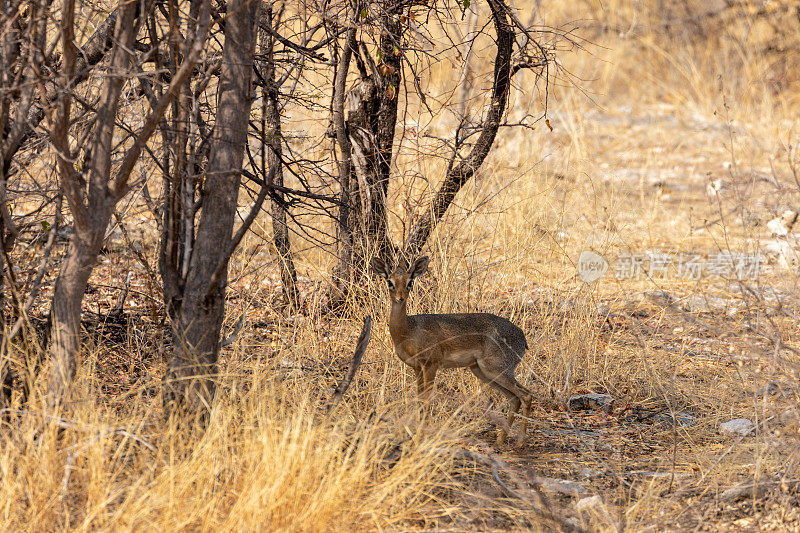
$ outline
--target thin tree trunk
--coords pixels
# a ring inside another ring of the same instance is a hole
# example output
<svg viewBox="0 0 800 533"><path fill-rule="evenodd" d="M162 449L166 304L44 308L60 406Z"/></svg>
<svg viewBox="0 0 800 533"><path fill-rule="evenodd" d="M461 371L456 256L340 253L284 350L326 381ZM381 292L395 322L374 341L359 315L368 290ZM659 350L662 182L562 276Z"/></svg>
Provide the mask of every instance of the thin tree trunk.
<svg viewBox="0 0 800 533"><path fill-rule="evenodd" d="M74 237L55 284L51 314L51 346L52 364L49 377L48 390L48 403L52 406L59 404L67 397L68 389L76 372L77 362L76 357L80 348L80 334L81 306L84 293L100 248L90 243L80 242Z"/></svg>
<svg viewBox="0 0 800 533"><path fill-rule="evenodd" d="M381 257L388 258L396 252L388 236L387 196L390 179L399 102L402 79L402 66L403 44L401 20L402 4L386 2L381 18L381 24L384 29L380 38L381 62L378 66L378 74L381 82L380 87L376 129L377 159L377 174L375 182L368 185L372 188L371 220L367 227L370 238L374 240L376 245L375 253ZM367 266L372 257L365 257L364 271L369 272Z"/></svg>
<svg viewBox="0 0 800 533"><path fill-rule="evenodd" d="M266 60L262 73L263 82L262 93L262 127L264 146L261 153L267 155L262 162L263 178L268 185L283 186L282 142L281 121L278 102L278 89L276 85L276 66L274 54L275 40L272 33L263 28L260 32L261 56ZM271 214L273 230L273 240L279 257L284 301L291 309L299 308L299 298L297 284L297 275L292 256L283 191L274 188L271 203ZM273 9L271 5L264 8L267 27L273 28L277 26L273 20ZM268 174L273 167L277 168L271 183L267 183Z"/></svg>
<svg viewBox="0 0 800 533"><path fill-rule="evenodd" d="M351 190L350 185L352 164L351 145L345 121L344 109L346 93L346 83L350 63L356 43L356 27L351 27L346 33L345 42L336 68L332 114L334 128L339 154L337 178L340 191L340 201L336 223L337 253L337 263L333 275L333 285L335 293L332 292L330 306L337 307L343 302L351 282L351 271L353 238L350 221L351 201Z"/></svg>
<svg viewBox="0 0 800 533"><path fill-rule="evenodd" d="M4 2L0 11L0 21L4 30L0 40L0 132L4 146L10 121L10 115L12 99L11 94L16 84L13 74L19 59L21 49L20 45L18 7L15 2ZM10 398L12 384L11 361L8 344L4 341L0 355L0 407L3 407ZM7 269L12 269L11 265L6 265L5 254L0 254L0 328L4 328L4 336L9 325L5 312L5 299L4 286ZM0 206L4 210L0 215L0 246L8 249L7 242L14 236L6 230L5 216L6 206ZM0 164L0 187L5 187L6 181L6 169ZM6 198L0 198L0 202L6 203Z"/></svg>
<svg viewBox="0 0 800 533"><path fill-rule="evenodd" d="M232 233L237 204L248 126L256 17L259 3L248 0L236 0L229 3L225 26L225 34L215 130L203 190L203 204L180 309L176 325L173 353L165 380L165 400L171 409L184 409L196 412L210 408L215 386L214 381L220 344L220 334L224 313L228 261L233 250Z"/></svg>
<svg viewBox="0 0 800 533"><path fill-rule="evenodd" d="M360 82L348 95L348 130L353 152L353 172L352 187L358 197L354 199L355 227L353 254L353 266L356 277L369 272L369 262L376 255L390 261L396 252L388 236L387 202L388 185L390 180L402 68L402 32L400 18L402 6L384 1L381 6L380 24L382 29L379 42L379 64L375 64L366 47L362 45L359 59L367 64L360 66L362 76Z"/></svg>

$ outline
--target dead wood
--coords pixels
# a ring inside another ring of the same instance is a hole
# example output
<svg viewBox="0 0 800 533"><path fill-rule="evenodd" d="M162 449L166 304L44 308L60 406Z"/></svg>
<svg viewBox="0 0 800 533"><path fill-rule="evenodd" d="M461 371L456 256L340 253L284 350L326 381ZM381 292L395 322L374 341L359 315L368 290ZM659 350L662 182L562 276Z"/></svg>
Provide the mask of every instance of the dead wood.
<svg viewBox="0 0 800 533"><path fill-rule="evenodd" d="M759 499L765 496L769 492L776 490L787 491L793 491L800 487L800 479L783 479L769 478L758 482L753 481L741 484L727 489L720 494L719 499L726 502L733 502L748 498Z"/></svg>
<svg viewBox="0 0 800 533"><path fill-rule="evenodd" d="M371 335L371 326L372 320L370 315L367 315L364 320L363 326L357 342L353 357L349 365L347 372L336 388L327 408L329 412L342 398L348 389L362 361L363 356L366 351Z"/></svg>

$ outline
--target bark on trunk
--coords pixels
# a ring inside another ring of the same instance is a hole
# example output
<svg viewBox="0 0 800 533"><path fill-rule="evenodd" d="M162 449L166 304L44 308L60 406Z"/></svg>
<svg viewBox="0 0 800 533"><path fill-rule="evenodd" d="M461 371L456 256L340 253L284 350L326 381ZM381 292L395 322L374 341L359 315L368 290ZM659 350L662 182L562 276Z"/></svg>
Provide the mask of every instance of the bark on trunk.
<svg viewBox="0 0 800 533"><path fill-rule="evenodd" d="M90 242L86 243L73 239L54 287L53 303L51 309L51 366L48 387L48 403L54 407L60 403L67 397L69 388L77 368L77 355L80 348L81 320L81 309L82 299L98 253L100 249Z"/></svg>
<svg viewBox="0 0 800 533"><path fill-rule="evenodd" d="M2 144L1 154L5 149L5 142L9 128L12 102L12 92L18 84L14 74L17 69L21 51L20 38L20 23L18 15L18 5L13 2L4 2L0 10L0 22L5 31L0 38L0 140ZM5 337L0 350L0 407L4 406L10 397L12 382L10 350ZM5 311L5 277L12 267L6 264L5 254L0 254L0 328L5 328L9 326ZM10 251L14 237L13 232L7 231L6 216L8 210L6 197L0 197L2 213L0 213L0 246ZM7 173L5 168L0 164L0 190L5 190Z"/></svg>
<svg viewBox="0 0 800 533"><path fill-rule="evenodd" d="M393 9L381 15L381 24L384 29L380 37L381 62L376 66L364 46L359 57L362 74L360 81L348 94L348 115L347 126L352 152L351 190L355 192L352 209L353 215L354 238L352 263L356 277L369 272L369 261L377 255L390 261L393 249L389 239L386 201L391 169L397 112L401 65L401 35L399 18Z"/></svg>
<svg viewBox="0 0 800 533"><path fill-rule="evenodd" d="M230 3L225 21L225 38L215 130L203 191L203 204L180 309L174 329L174 347L165 381L165 401L171 409L184 409L195 412L210 408L215 386L214 381L220 344L220 333L224 312L228 262L231 253L232 233L237 204L250 107L250 93L258 2L237 0Z"/></svg>
<svg viewBox="0 0 800 533"><path fill-rule="evenodd" d="M164 94L153 107L112 179L112 158L115 148L114 134L121 91L126 80L135 38L139 28L136 20L140 2L129 2L119 7L114 34L114 45L110 54L109 67L97 107L94 134L86 180L78 175L73 165L74 155L69 148L68 135L72 94L66 90L61 93L58 115L51 129L51 139L59 154L57 159L62 189L71 209L75 231L56 283L50 317L52 362L47 401L54 408L67 397L77 365L76 357L80 346L80 323L82 298L117 202L125 195L128 189L128 179L141 152L168 107L190 74L202 49L210 16L207 2L203 4L200 28L189 53ZM77 52L74 43L74 0L65 0L63 10L61 38L64 51L62 77L62 87L73 87L76 74ZM145 8L151 4L145 1Z"/></svg>

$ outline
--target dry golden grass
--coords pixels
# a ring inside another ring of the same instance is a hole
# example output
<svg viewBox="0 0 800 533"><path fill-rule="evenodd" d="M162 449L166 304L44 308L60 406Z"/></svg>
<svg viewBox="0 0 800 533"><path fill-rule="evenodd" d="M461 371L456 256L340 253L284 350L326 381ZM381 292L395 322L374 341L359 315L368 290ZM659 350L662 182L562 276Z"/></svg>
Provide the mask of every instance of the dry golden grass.
<svg viewBox="0 0 800 533"><path fill-rule="evenodd" d="M370 285L373 304L341 319L320 318L318 294L333 261L328 252L295 241L307 315L286 318L272 307L277 286L268 219L260 220L232 264L229 328L243 312L249 326L224 353L213 414L206 431L164 423L156 392L166 356L159 329L147 318L150 301L134 293L128 312L146 315L132 322L122 346L93 340L87 349L75 398L59 423L35 408L19 414L0 433L0 522L5 530L281 530L285 531L554 529L547 512L591 530L752 527L797 529L798 408L797 267L765 264L752 295L719 278L614 280L614 265L620 254L754 252L773 239L764 223L800 201L800 192L788 164L798 125L797 43L744 7L739 18L701 37L676 28L668 35L663 23L682 17L681 2L543 2L542 18L552 26L576 25L584 47L558 56L574 83L553 83L547 112L553 132L540 122L535 130L503 130L492 156L431 239L432 273L420 282L411 308L428 312L487 310L507 316L525 330L531 347L518 375L539 396L526 448L495 450L508 466L499 474L527 500L509 498L485 464L458 458L459 448L491 455L486 393L466 371L442 373L430 414L420 415L411 375L393 353L386 325L385 288ZM403 146L392 191L390 220L396 238L428 199L423 174L436 183L445 164L438 157L418 157L434 143L422 135ZM346 399L327 417L325 402L349 359L363 315L374 316L372 343ZM509 478L528 482L539 477L577 480L604 505L580 512L575 496L551 495L546 504ZM432 135L446 134L454 125L446 96L432 99L433 117L409 104L405 122L419 124ZM91 284L113 286L127 269L137 271L137 289L148 293L146 274L124 250L103 262ZM571 395L588 391L612 394L617 400L613 413L568 413L562 406ZM581 250L601 252L613 265L605 277L590 286L577 279L575 263ZM769 492L728 502L719 495L740 483L777 479ZM739 439L719 435L720 422L747 417L760 425L756 435ZM429 70L429 83L450 96L459 74L443 62ZM527 91L513 96L510 117L542 112L542 97ZM706 184L721 178L726 194L708 196ZM102 308L107 289L90 295L88 309ZM671 413L691 413L694 424L669 423ZM764 44L780 37L783 54L765 51ZM696 306L698 296L729 307ZM780 383L780 394L762 392L769 382ZM676 301L668 304L653 291L667 291ZM534 82L528 73L517 82L524 89Z"/></svg>

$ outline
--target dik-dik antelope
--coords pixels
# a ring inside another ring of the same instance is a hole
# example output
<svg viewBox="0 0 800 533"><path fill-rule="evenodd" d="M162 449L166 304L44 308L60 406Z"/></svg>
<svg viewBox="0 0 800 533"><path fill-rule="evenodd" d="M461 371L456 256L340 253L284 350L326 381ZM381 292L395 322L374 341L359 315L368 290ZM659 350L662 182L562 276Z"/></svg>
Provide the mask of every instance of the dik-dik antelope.
<svg viewBox="0 0 800 533"><path fill-rule="evenodd" d="M512 425L520 406L524 405L520 445L524 442L528 416L531 408L532 396L528 390L517 382L514 371L528 347L523 331L505 318L486 313L432 314L407 315L407 302L414 280L426 271L429 261L428 257L418 258L407 270L398 267L392 271L382 259L375 257L371 262L373 270L380 276L387 280L391 302L389 325L390 334L398 357L415 370L417 380L418 394L428 400L434 386L435 375L439 369L468 367L477 378L495 388L510 400L508 426ZM498 431L497 444L502 445L506 436L505 430L501 427Z"/></svg>

